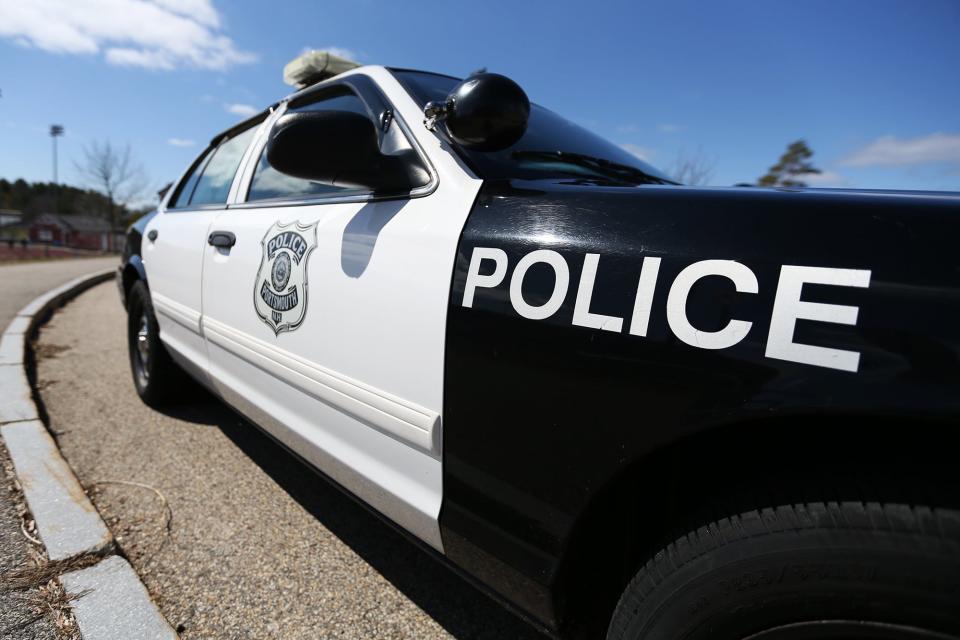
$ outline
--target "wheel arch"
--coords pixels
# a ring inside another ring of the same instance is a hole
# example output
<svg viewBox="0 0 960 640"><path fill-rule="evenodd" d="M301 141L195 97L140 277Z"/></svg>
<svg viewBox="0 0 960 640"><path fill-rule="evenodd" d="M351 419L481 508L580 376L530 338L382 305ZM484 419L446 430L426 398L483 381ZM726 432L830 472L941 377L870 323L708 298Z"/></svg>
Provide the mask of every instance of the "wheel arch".
<svg viewBox="0 0 960 640"><path fill-rule="evenodd" d="M779 503L813 500L862 500L863 494L884 502L924 503L944 507L960 507L960 481L950 462L957 424L931 417L899 417L820 413L722 424L646 454L617 473L582 512L562 554L553 593L564 637L602 637L619 595L642 564L658 550L682 534L728 514L751 510L751 500L769 500ZM846 498L843 491L826 487L851 487L851 495Z"/></svg>
<svg viewBox="0 0 960 640"><path fill-rule="evenodd" d="M122 273L122 289L124 306L126 307L130 291L134 283L138 280L143 281L148 287L146 272L141 257L137 254L130 256L123 268Z"/></svg>

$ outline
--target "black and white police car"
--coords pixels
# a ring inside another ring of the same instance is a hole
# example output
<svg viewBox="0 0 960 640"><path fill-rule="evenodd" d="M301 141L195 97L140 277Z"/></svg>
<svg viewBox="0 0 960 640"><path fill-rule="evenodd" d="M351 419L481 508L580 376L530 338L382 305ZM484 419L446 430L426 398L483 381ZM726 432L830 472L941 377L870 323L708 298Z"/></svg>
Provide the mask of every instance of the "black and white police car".
<svg viewBox="0 0 960 640"><path fill-rule="evenodd" d="M137 392L150 405L176 400L187 372L290 449L538 627L555 636L660 639L948 638L960 636L960 496L956 438L960 423L960 197L946 193L683 187L621 149L528 100L520 87L502 76L481 72L464 80L420 71L356 65L314 52L287 67L304 88L214 138L152 214L132 227L118 279L129 315L130 358Z"/></svg>

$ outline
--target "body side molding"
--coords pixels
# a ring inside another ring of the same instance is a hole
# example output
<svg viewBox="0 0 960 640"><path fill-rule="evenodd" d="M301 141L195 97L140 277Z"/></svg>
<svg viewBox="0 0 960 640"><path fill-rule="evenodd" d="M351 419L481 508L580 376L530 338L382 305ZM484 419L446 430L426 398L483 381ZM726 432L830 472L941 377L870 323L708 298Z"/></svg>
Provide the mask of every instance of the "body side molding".
<svg viewBox="0 0 960 640"><path fill-rule="evenodd" d="M333 371L309 362L293 354L232 328L221 322L204 316L202 323L205 335L212 342L306 393L338 409L362 419L380 431L439 459L440 455L439 414Z"/></svg>
<svg viewBox="0 0 960 640"><path fill-rule="evenodd" d="M201 333L200 313L182 304L163 295L151 290L151 295L154 306L157 312L198 334Z"/></svg>

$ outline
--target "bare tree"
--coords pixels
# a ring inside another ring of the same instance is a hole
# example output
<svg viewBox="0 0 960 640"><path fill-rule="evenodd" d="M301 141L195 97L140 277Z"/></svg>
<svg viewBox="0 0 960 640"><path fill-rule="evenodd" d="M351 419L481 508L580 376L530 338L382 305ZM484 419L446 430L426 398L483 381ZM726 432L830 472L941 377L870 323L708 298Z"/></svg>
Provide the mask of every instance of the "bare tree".
<svg viewBox="0 0 960 640"><path fill-rule="evenodd" d="M83 147L83 159L79 162L74 162L75 168L87 182L106 196L108 203L107 217L112 227L117 228L120 222L121 213L119 209L139 196L147 184L142 166L134 161L129 144L120 149L115 148L110 141L102 142L95 141Z"/></svg>
<svg viewBox="0 0 960 640"><path fill-rule="evenodd" d="M689 154L682 150L677 153L673 162L666 167L666 173L679 183L692 186L700 186L708 184L712 178L715 168L715 160L706 157L700 150L693 154Z"/></svg>

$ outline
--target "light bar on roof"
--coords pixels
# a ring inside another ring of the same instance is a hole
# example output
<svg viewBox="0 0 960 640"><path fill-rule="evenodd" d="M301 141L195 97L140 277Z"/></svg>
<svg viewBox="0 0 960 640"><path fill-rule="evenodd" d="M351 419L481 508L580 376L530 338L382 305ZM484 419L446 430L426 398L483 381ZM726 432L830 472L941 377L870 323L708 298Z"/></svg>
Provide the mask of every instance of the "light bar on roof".
<svg viewBox="0 0 960 640"><path fill-rule="evenodd" d="M285 83L299 89L303 88L360 66L358 63L343 58L326 51L311 50L304 53L291 61L284 67L283 78Z"/></svg>

